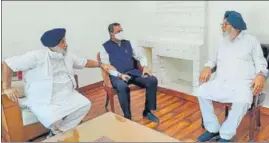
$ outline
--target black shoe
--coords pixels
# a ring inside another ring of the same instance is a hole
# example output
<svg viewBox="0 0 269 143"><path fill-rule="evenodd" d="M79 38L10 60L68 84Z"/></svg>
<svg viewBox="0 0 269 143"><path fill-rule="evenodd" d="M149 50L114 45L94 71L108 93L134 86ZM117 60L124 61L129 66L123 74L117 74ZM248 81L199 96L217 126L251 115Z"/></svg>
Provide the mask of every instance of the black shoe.
<svg viewBox="0 0 269 143"><path fill-rule="evenodd" d="M131 120L132 120L131 117L132 116L128 116L124 115L124 118Z"/></svg>
<svg viewBox="0 0 269 143"><path fill-rule="evenodd" d="M54 132L51 130L50 131L46 138L51 138L51 137L55 136Z"/></svg>
<svg viewBox="0 0 269 143"><path fill-rule="evenodd" d="M231 140L223 139L222 138L218 141L221 142L231 142Z"/></svg>
<svg viewBox="0 0 269 143"><path fill-rule="evenodd" d="M159 120L153 113L149 112L145 112L144 110L143 115L143 117L145 117L149 120L153 122L159 123Z"/></svg>
<svg viewBox="0 0 269 143"><path fill-rule="evenodd" d="M203 134L198 137L197 141L200 142L205 142L215 139L219 138L219 133L211 133L207 131L206 130Z"/></svg>

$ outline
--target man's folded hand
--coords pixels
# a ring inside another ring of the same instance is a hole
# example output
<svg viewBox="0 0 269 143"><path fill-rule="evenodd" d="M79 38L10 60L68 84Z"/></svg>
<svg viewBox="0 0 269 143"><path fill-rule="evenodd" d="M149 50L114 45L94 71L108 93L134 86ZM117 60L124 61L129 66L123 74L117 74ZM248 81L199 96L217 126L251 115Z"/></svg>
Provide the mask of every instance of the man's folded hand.
<svg viewBox="0 0 269 143"><path fill-rule="evenodd" d="M4 94L6 94L8 98L14 102L18 102L19 93L17 88L14 88L10 87L12 88L4 89Z"/></svg>
<svg viewBox="0 0 269 143"><path fill-rule="evenodd" d="M143 68L143 72L142 76L144 77L148 76L146 75L152 76L151 70L147 67L145 67Z"/></svg>
<svg viewBox="0 0 269 143"><path fill-rule="evenodd" d="M127 82L132 78L128 75L126 74L120 74L119 77L123 80Z"/></svg>
<svg viewBox="0 0 269 143"><path fill-rule="evenodd" d="M199 79L201 83L204 83L208 81L211 75L211 68L206 67L200 75Z"/></svg>
<svg viewBox="0 0 269 143"><path fill-rule="evenodd" d="M258 74L255 79L254 79L252 83L253 88L252 92L253 91L254 96L255 96L261 93L264 87L265 81L265 80L264 76L263 76L259 74Z"/></svg>

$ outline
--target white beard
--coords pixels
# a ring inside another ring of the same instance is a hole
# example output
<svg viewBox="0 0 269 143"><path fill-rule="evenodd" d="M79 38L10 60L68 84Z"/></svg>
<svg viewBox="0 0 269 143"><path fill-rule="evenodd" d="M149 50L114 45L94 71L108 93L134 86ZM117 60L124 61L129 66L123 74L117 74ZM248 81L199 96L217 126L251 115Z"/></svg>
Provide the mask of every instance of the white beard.
<svg viewBox="0 0 269 143"><path fill-rule="evenodd" d="M223 32L223 38L226 40L232 41L233 39L232 33L233 33L235 29L233 27L231 30Z"/></svg>
<svg viewBox="0 0 269 143"><path fill-rule="evenodd" d="M64 57L66 55L67 51L67 47L65 48L61 48L57 46L50 49L54 52L61 53L62 53Z"/></svg>

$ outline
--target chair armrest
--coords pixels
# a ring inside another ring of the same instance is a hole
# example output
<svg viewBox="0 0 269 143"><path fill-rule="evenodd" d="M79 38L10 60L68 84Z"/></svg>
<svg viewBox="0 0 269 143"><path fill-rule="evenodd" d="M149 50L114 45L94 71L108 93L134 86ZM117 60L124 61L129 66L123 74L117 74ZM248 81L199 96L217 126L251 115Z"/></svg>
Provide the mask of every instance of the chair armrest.
<svg viewBox="0 0 269 143"><path fill-rule="evenodd" d="M10 135L9 135L7 123L5 115L3 108L3 105L1 108L1 120L2 118L1 124L2 138L3 138L2 141L5 142L3 141L7 142L11 142Z"/></svg>
<svg viewBox="0 0 269 143"><path fill-rule="evenodd" d="M256 95L258 96L254 96L253 99L253 103L256 108L258 106L259 96L261 95Z"/></svg>
<svg viewBox="0 0 269 143"><path fill-rule="evenodd" d="M138 68L142 73L143 71L143 67L141 65L140 61L136 61L137 66L137 70Z"/></svg>
<svg viewBox="0 0 269 143"><path fill-rule="evenodd" d="M0 95L2 96L2 106L4 109L12 107L16 106L15 107L17 106L20 107L19 104L19 103L14 102L9 99L5 94Z"/></svg>
<svg viewBox="0 0 269 143"><path fill-rule="evenodd" d="M104 70L101 68L101 73L104 83L104 87L111 88L113 88L110 80L109 73ZM100 55L100 52L98 52L97 55L97 61L101 62L99 61L101 61Z"/></svg>
<svg viewBox="0 0 269 143"><path fill-rule="evenodd" d="M104 87L113 88L110 80L109 73L102 69L101 70L102 77L104 81Z"/></svg>
<svg viewBox="0 0 269 143"><path fill-rule="evenodd" d="M265 93L261 93L258 95L253 97L253 103L254 105L252 106L258 107L256 106L261 106L264 102L266 99L266 94Z"/></svg>
<svg viewBox="0 0 269 143"><path fill-rule="evenodd" d="M79 88L78 81L78 75L76 73L74 76L76 84L77 85L76 88L77 90Z"/></svg>
<svg viewBox="0 0 269 143"><path fill-rule="evenodd" d="M217 66L215 66L215 67L211 69L211 73L212 73L216 72L217 68Z"/></svg>
<svg viewBox="0 0 269 143"><path fill-rule="evenodd" d="M12 142L17 142L15 141L21 142L25 141L24 136L24 134L23 129L24 129L22 116L21 109L18 103L16 103L12 101L4 94L0 95L2 96L2 116L6 117L5 118L6 123L3 126L3 122L2 123L3 127L4 126L6 126L7 132L9 137Z"/></svg>

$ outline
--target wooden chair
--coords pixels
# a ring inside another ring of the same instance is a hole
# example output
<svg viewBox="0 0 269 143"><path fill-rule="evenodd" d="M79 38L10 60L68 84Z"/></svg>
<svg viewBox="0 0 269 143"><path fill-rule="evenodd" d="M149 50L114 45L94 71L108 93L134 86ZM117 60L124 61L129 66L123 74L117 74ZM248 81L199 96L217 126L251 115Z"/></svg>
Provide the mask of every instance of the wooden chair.
<svg viewBox="0 0 269 143"><path fill-rule="evenodd" d="M113 87L111 82L110 80L109 73L105 71L102 69L101 68L101 72L103 80L103 86L106 92L106 100L105 107L107 111L108 109L107 110L108 103L110 103L111 109L112 112L115 113L114 100L114 95L116 95L117 94ZM141 72L143 71L143 67L141 65L139 61L133 60L137 63L135 63L137 70L138 68ZM97 56L97 60L100 62L101 61L100 54L98 51ZM129 87L131 88L135 87L136 88L140 88L140 87L135 86L132 84L130 84Z"/></svg>
<svg viewBox="0 0 269 143"><path fill-rule="evenodd" d="M1 112L2 120L1 126L2 128L3 137L6 142L23 142L30 141L49 132L49 129L46 128L39 122L38 121L31 124L25 125L24 124L26 118L23 118L26 109L23 109L19 104L12 101L4 94L3 93L3 86L1 94L2 99L1 103L2 103L1 107L2 113ZM77 75L75 75L75 79L77 83L77 89L78 87L78 80ZM30 110L28 112L30 115Z"/></svg>
<svg viewBox="0 0 269 143"><path fill-rule="evenodd" d="M248 111L249 113L250 111L250 115L249 132L249 142L253 142L254 140L254 136L255 130L259 130L261 126L261 122L260 107L259 109L260 105L263 101L261 100L260 99L265 96L264 94L260 94L256 96L253 96L253 101L251 107ZM261 44L262 50L263 50L263 54L265 58L267 61L268 65L267 69L269 69L269 59L268 55L269 49L269 44ZM225 119L227 119L231 105L230 103L222 103L225 104ZM212 69L212 73L214 73L216 71L217 67L216 67ZM204 125L203 120L202 118L202 123L201 125L204 129Z"/></svg>

